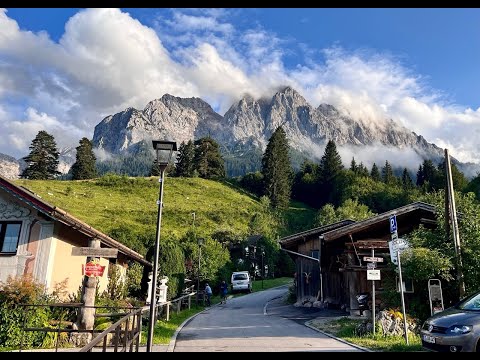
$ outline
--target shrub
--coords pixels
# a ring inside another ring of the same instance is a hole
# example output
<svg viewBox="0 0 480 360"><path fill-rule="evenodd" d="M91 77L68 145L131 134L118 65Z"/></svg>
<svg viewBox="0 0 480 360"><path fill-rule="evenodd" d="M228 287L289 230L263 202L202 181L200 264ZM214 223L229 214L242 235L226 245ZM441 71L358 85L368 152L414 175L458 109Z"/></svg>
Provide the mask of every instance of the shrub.
<svg viewBox="0 0 480 360"><path fill-rule="evenodd" d="M0 284L0 346L14 348L18 348L22 341L22 327L25 321L25 327L43 327L48 326L48 321L50 313L50 309L43 307L30 307L26 308L18 305L23 304L37 304L42 302L46 299L44 286L35 281L31 276L23 276L21 277L9 277L6 282ZM37 332L25 332L23 335L23 347L34 347L41 346L45 337L45 333Z"/></svg>

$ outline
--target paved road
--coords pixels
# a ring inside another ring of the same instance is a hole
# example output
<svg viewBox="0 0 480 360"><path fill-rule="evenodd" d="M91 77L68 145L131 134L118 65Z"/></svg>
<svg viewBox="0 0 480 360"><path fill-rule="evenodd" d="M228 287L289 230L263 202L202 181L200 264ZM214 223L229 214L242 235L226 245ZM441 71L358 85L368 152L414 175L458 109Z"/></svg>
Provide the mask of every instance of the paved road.
<svg viewBox="0 0 480 360"><path fill-rule="evenodd" d="M309 319L309 314L305 315L300 311L288 306L282 309L282 304L277 300L272 301L272 312L266 307L266 316L264 312L266 303L285 294L288 288L284 287L259 292L228 300L226 305L215 306L197 316L184 327L178 335L174 351L179 352L276 352L299 351L359 351L358 349L324 335L303 325L305 321Z"/></svg>

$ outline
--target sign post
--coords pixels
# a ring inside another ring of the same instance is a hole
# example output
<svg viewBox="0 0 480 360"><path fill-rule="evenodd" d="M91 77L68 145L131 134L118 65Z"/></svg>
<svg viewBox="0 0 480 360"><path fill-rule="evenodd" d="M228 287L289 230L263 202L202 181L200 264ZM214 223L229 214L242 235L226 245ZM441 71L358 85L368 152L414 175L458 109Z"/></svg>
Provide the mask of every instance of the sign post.
<svg viewBox="0 0 480 360"><path fill-rule="evenodd" d="M402 277L401 262L400 255L401 251L408 247L408 243L404 239L398 238L397 226L396 215L389 216L389 221L391 236L391 240L389 244L391 259L392 263L398 266L400 285L400 289L402 309L404 326L404 331L406 344L409 345L408 336L407 329L408 331L407 324L404 296L404 289Z"/></svg>
<svg viewBox="0 0 480 360"><path fill-rule="evenodd" d="M371 257L363 256L363 260L367 262L367 280L372 280L372 317L373 331L373 335L375 335L375 305L376 307L375 298L375 280L380 280L380 270L374 270L377 262L383 262L383 257L375 257L374 249L372 249Z"/></svg>
<svg viewBox="0 0 480 360"><path fill-rule="evenodd" d="M403 317L404 326L405 340L407 345L409 345L408 335L407 330L408 330L407 325L404 296L404 288L402 278L401 264L400 253L400 249L398 249L398 266L399 272L400 288L401 298Z"/></svg>
<svg viewBox="0 0 480 360"><path fill-rule="evenodd" d="M372 280L372 317L373 331L373 335L375 335L375 296L375 280ZM375 256L374 252L374 250L372 247L372 258L373 260Z"/></svg>

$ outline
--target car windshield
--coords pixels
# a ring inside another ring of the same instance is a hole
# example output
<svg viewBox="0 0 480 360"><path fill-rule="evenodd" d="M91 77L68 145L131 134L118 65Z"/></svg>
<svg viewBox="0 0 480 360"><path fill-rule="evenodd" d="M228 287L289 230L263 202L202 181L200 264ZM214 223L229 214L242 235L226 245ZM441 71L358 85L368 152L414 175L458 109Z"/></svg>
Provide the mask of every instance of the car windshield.
<svg viewBox="0 0 480 360"><path fill-rule="evenodd" d="M236 274L233 276L233 280L247 280L247 275L245 274Z"/></svg>
<svg viewBox="0 0 480 360"><path fill-rule="evenodd" d="M480 311L480 293L477 293L458 304L457 308L464 310Z"/></svg>

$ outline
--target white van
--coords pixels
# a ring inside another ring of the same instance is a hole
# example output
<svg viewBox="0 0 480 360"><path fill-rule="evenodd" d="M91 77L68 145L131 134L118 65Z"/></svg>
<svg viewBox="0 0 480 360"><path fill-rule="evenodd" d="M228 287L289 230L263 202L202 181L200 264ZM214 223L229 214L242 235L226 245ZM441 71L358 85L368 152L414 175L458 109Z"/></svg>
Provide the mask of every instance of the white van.
<svg viewBox="0 0 480 360"><path fill-rule="evenodd" d="M231 287L232 293L236 291L241 291L252 292L252 285L250 276L248 271L241 271L239 272L233 272L231 278Z"/></svg>

